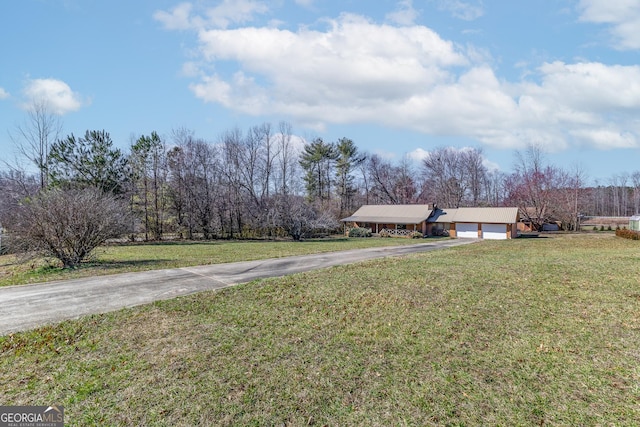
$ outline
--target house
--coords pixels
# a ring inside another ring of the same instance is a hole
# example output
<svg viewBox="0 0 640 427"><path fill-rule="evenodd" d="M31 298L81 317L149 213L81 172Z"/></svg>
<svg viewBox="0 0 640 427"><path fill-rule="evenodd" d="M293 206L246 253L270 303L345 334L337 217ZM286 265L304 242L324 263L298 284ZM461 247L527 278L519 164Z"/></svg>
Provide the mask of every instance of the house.
<svg viewBox="0 0 640 427"><path fill-rule="evenodd" d="M407 235L417 230L425 235L440 235L448 233L452 237L465 238L508 239L517 237L517 224L519 220L518 208L512 207L501 208L489 207L442 209L428 205L364 205L352 215L341 220L345 225L345 231L348 226L368 228L374 233L380 233L383 229L394 235Z"/></svg>
<svg viewBox="0 0 640 427"><path fill-rule="evenodd" d="M629 218L629 230L638 231L640 231L640 215L634 215Z"/></svg>
<svg viewBox="0 0 640 427"><path fill-rule="evenodd" d="M427 235L427 220L432 214L433 208L429 205L364 205L351 216L341 220L346 225L350 223L352 227L370 228L373 233L378 233L383 230L387 230L393 234L402 235L417 231Z"/></svg>

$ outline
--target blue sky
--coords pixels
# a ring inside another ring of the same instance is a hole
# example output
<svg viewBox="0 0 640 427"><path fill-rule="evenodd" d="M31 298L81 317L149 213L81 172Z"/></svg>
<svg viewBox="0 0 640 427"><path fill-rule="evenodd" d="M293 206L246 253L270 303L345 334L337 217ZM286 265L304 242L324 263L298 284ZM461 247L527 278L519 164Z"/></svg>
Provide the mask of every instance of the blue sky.
<svg viewBox="0 0 640 427"><path fill-rule="evenodd" d="M591 179L605 183L614 175L639 171L640 137L640 4L638 0L540 0L533 2L499 0L196 0L189 2L161 0L25 0L3 2L0 18L0 160L12 160L15 151L9 135L26 117L26 109L34 99L45 99L64 124L63 134L83 134L86 129L107 129L118 146L126 149L132 136L154 132L168 136L173 128L185 127L213 143L226 130L282 121L290 122L296 135L308 140L319 136L331 142L347 136L363 150L398 160L407 155L418 160L436 147L481 147L488 165L509 173L514 163L514 152L533 142L547 149L550 163L569 169L579 164Z"/></svg>

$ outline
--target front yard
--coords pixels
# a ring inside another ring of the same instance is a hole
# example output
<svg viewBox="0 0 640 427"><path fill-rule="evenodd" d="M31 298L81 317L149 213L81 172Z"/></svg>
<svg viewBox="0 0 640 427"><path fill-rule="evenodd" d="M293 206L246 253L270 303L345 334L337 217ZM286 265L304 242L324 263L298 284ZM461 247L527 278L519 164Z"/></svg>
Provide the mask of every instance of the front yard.
<svg viewBox="0 0 640 427"><path fill-rule="evenodd" d="M490 241L407 257L371 261L277 279L263 280L216 292L199 294L103 315L99 315L0 338L0 399L5 405L62 403L68 425L635 425L640 416L640 248L636 242L607 235L579 235L549 238Z"/></svg>

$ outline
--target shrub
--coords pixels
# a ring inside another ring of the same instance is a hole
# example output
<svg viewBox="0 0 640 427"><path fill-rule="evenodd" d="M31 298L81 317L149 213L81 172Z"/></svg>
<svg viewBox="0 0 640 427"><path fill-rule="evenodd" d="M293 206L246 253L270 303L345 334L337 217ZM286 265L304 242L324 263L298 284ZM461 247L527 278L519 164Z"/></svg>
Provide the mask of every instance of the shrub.
<svg viewBox="0 0 640 427"><path fill-rule="evenodd" d="M370 229L360 227L350 228L348 235L350 237L371 237L372 233Z"/></svg>
<svg viewBox="0 0 640 427"><path fill-rule="evenodd" d="M598 227L596 226L594 226L593 229L593 231L598 231Z"/></svg>
<svg viewBox="0 0 640 427"><path fill-rule="evenodd" d="M424 237L422 233L418 231L415 231L411 233L410 237L413 239L423 238Z"/></svg>
<svg viewBox="0 0 640 427"><path fill-rule="evenodd" d="M600 227L600 231L604 231L604 225L601 225Z"/></svg>
<svg viewBox="0 0 640 427"><path fill-rule="evenodd" d="M391 236L390 232L388 230L384 229L379 232L379 237L387 238Z"/></svg>
<svg viewBox="0 0 640 427"><path fill-rule="evenodd" d="M612 231L612 228L610 224L607 228L607 231Z"/></svg>
<svg viewBox="0 0 640 427"><path fill-rule="evenodd" d="M434 231L433 229L432 235L438 237L449 237L449 231L444 229L435 229Z"/></svg>
<svg viewBox="0 0 640 427"><path fill-rule="evenodd" d="M640 240L640 232L626 229L618 229L620 230L616 230L616 236L628 239L635 240Z"/></svg>
<svg viewBox="0 0 640 427"><path fill-rule="evenodd" d="M42 191L35 196L24 200L8 217L7 228L18 251L36 253L59 259L65 268L74 268L82 262L90 258L95 249L108 239L125 234L129 230L130 218L126 203L112 195L103 193L100 189L91 187L83 189L56 189Z"/></svg>

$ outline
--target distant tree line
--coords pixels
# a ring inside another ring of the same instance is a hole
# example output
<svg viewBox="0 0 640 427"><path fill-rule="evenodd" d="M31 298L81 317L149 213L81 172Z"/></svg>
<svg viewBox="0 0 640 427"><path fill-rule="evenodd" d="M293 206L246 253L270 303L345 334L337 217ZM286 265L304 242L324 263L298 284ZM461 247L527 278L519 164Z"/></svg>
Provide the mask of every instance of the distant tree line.
<svg viewBox="0 0 640 427"><path fill-rule="evenodd" d="M166 138L155 132L133 137L125 151L116 147L107 131L87 130L83 136L69 135L60 139L60 124L42 103L30 110L28 120L13 134L18 151L35 166L36 174L30 174L13 165L0 172L0 222L12 235L15 247L28 251L41 251L59 259L68 267L88 258L95 247L111 237L127 235L130 239L159 240L169 236L187 239L254 238L290 237L297 240L314 233L327 233L339 229L339 219L349 215L363 204L395 204L434 203L441 207L478 206L519 206L523 217L539 229L546 221L559 220L570 229L577 228L580 215L629 215L640 211L640 172L615 176L608 185L586 186L584 174L579 168L565 170L546 163L541 149L532 145L516 155L516 164L511 174L487 170L481 149L443 147L433 150L419 163L404 158L397 162L361 151L353 141L345 137L331 143L318 138L302 145L294 138L290 124L282 122L276 126L266 123L244 130L230 129L212 141L200 138L186 128L175 129Z"/></svg>

